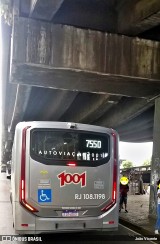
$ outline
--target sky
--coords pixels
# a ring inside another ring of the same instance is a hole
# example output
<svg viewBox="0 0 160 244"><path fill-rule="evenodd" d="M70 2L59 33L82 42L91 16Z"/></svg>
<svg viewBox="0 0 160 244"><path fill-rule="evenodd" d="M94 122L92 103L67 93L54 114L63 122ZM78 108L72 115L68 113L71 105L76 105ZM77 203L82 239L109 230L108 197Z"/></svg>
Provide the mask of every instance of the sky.
<svg viewBox="0 0 160 244"><path fill-rule="evenodd" d="M152 155L152 150L153 144L152 142L140 143L136 143L120 142L119 149L120 159L125 159L130 161L134 163L133 164L134 166L138 166L142 165L145 160L147 159L151 159Z"/></svg>

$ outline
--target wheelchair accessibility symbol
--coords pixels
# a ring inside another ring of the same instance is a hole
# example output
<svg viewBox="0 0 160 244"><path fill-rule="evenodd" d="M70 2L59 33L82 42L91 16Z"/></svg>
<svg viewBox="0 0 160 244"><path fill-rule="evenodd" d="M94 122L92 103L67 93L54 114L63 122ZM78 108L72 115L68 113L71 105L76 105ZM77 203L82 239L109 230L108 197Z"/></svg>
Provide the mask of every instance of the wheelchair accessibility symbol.
<svg viewBox="0 0 160 244"><path fill-rule="evenodd" d="M52 194L51 189L38 189L38 202L51 202L52 200Z"/></svg>

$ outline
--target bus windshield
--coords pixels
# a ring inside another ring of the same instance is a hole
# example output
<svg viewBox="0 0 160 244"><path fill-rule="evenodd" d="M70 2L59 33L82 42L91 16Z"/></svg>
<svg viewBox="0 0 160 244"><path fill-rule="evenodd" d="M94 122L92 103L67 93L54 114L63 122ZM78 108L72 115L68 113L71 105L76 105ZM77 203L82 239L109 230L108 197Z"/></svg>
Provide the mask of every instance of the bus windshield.
<svg viewBox="0 0 160 244"><path fill-rule="evenodd" d="M109 143L110 145L109 135L106 134L80 131L75 131L69 132L65 130L51 130L35 129L31 131L31 156L34 160L35 157L40 161L45 159L50 160L53 162L58 160L62 161L71 160L78 162L82 161L91 163L103 161L101 163L103 164L104 159L108 161L110 157Z"/></svg>

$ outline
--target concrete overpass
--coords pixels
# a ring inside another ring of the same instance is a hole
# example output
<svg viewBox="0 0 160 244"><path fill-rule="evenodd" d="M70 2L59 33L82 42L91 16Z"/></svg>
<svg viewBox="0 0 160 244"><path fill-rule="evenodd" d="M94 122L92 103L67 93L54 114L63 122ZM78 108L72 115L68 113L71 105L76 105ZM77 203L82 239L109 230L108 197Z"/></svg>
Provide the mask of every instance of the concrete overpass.
<svg viewBox="0 0 160 244"><path fill-rule="evenodd" d="M10 158L15 126L20 121L38 120L61 121L72 121L100 125L117 129L120 135L120 139L124 141L141 142L154 140L153 163L153 185L160 174L155 169L160 164L160 150L158 146L160 131L159 125L160 117L159 113L160 103L159 97L160 91L160 0L154 0L75 0L47 0L27 0L23 1L15 0L8 7L11 15L3 16L10 25L2 22L3 44L3 79L2 88L3 156L2 160L6 162ZM151 212L156 210L151 205ZM10 20L12 14L12 25Z"/></svg>

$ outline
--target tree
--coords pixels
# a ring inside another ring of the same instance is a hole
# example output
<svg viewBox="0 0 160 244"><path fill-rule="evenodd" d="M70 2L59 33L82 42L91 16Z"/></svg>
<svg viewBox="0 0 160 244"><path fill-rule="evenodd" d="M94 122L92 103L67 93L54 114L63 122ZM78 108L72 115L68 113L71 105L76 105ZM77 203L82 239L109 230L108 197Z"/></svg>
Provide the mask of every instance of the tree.
<svg viewBox="0 0 160 244"><path fill-rule="evenodd" d="M12 6L12 2L14 1L10 0L1 0L0 3L0 15L1 19L3 16L3 18L8 25L11 26L12 24L12 16L13 18L12 13L13 11Z"/></svg>
<svg viewBox="0 0 160 244"><path fill-rule="evenodd" d="M133 163L130 161L126 160L122 162L122 168L132 168L133 167Z"/></svg>
<svg viewBox="0 0 160 244"><path fill-rule="evenodd" d="M142 165L145 166L151 165L151 159L146 159L143 163Z"/></svg>

